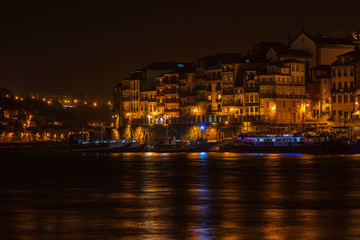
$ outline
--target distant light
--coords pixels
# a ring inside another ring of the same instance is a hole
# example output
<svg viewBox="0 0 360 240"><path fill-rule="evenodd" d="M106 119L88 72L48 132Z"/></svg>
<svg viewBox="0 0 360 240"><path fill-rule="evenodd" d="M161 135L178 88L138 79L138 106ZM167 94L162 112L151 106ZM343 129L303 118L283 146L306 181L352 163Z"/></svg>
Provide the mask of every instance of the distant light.
<svg viewBox="0 0 360 240"><path fill-rule="evenodd" d="M184 67L184 64L177 64L178 67Z"/></svg>
<svg viewBox="0 0 360 240"><path fill-rule="evenodd" d="M228 121L225 121L225 124L228 124Z"/></svg>
<svg viewBox="0 0 360 240"><path fill-rule="evenodd" d="M200 129L203 130L206 128L203 126L201 126Z"/></svg>
<svg viewBox="0 0 360 240"><path fill-rule="evenodd" d="M275 106L274 107L273 105L272 110L275 110Z"/></svg>
<svg viewBox="0 0 360 240"><path fill-rule="evenodd" d="M73 108L75 106L69 105L63 105L64 108Z"/></svg>

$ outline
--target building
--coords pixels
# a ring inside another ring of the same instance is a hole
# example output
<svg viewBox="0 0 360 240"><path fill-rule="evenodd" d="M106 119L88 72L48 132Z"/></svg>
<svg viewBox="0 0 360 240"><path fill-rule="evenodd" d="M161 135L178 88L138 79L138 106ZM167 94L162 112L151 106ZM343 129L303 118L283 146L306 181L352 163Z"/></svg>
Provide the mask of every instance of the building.
<svg viewBox="0 0 360 240"><path fill-rule="evenodd" d="M331 92L332 96L332 117L335 122L339 124L349 122L352 117L353 113L357 111L357 105L354 98L356 90L360 88L360 51L351 51L337 56L337 60L331 65L331 76L332 88Z"/></svg>

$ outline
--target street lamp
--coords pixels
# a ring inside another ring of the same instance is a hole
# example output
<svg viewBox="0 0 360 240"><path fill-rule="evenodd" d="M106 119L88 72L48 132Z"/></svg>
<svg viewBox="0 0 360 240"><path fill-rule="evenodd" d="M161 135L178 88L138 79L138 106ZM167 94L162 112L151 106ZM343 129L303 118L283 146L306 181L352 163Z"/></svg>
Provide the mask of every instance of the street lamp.
<svg viewBox="0 0 360 240"><path fill-rule="evenodd" d="M276 105L272 106L271 110L273 111L270 113L269 119L269 123L270 133L272 133L272 129L271 124L272 124L271 119L272 121L272 115L274 120L275 117L274 116L276 113L276 106L274 106Z"/></svg>
<svg viewBox="0 0 360 240"><path fill-rule="evenodd" d="M203 125L200 126L201 134L201 139L203 139L203 130L205 130L205 126Z"/></svg>

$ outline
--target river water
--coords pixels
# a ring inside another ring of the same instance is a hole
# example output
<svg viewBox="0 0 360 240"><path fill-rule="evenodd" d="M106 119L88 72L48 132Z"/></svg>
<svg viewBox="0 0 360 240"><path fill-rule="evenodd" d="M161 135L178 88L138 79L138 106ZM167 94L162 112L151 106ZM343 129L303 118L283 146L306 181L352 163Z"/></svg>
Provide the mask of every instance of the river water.
<svg viewBox="0 0 360 240"><path fill-rule="evenodd" d="M0 153L0 239L203 239L360 239L360 155L300 155L216 153L134 153L72 154L60 151L10 151Z"/></svg>

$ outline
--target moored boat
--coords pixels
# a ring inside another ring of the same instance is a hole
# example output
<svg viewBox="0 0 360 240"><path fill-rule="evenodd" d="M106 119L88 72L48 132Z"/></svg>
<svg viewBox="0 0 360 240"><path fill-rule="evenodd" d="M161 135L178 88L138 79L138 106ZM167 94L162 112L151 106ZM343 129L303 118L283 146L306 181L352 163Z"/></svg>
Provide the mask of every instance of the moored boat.
<svg viewBox="0 0 360 240"><path fill-rule="evenodd" d="M325 138L315 138L303 136L294 136L290 135L284 136L279 136L270 135L266 136L244 137L239 137L237 141L235 141L233 145L225 147L220 150L227 151L245 153L299 153L322 154L346 154L350 153L351 145L349 142L339 140L335 141Z"/></svg>
<svg viewBox="0 0 360 240"><path fill-rule="evenodd" d="M120 140L118 141L80 141L75 143L71 143L68 148L69 153L70 152L115 152L122 151L129 147L131 143L125 140Z"/></svg>

